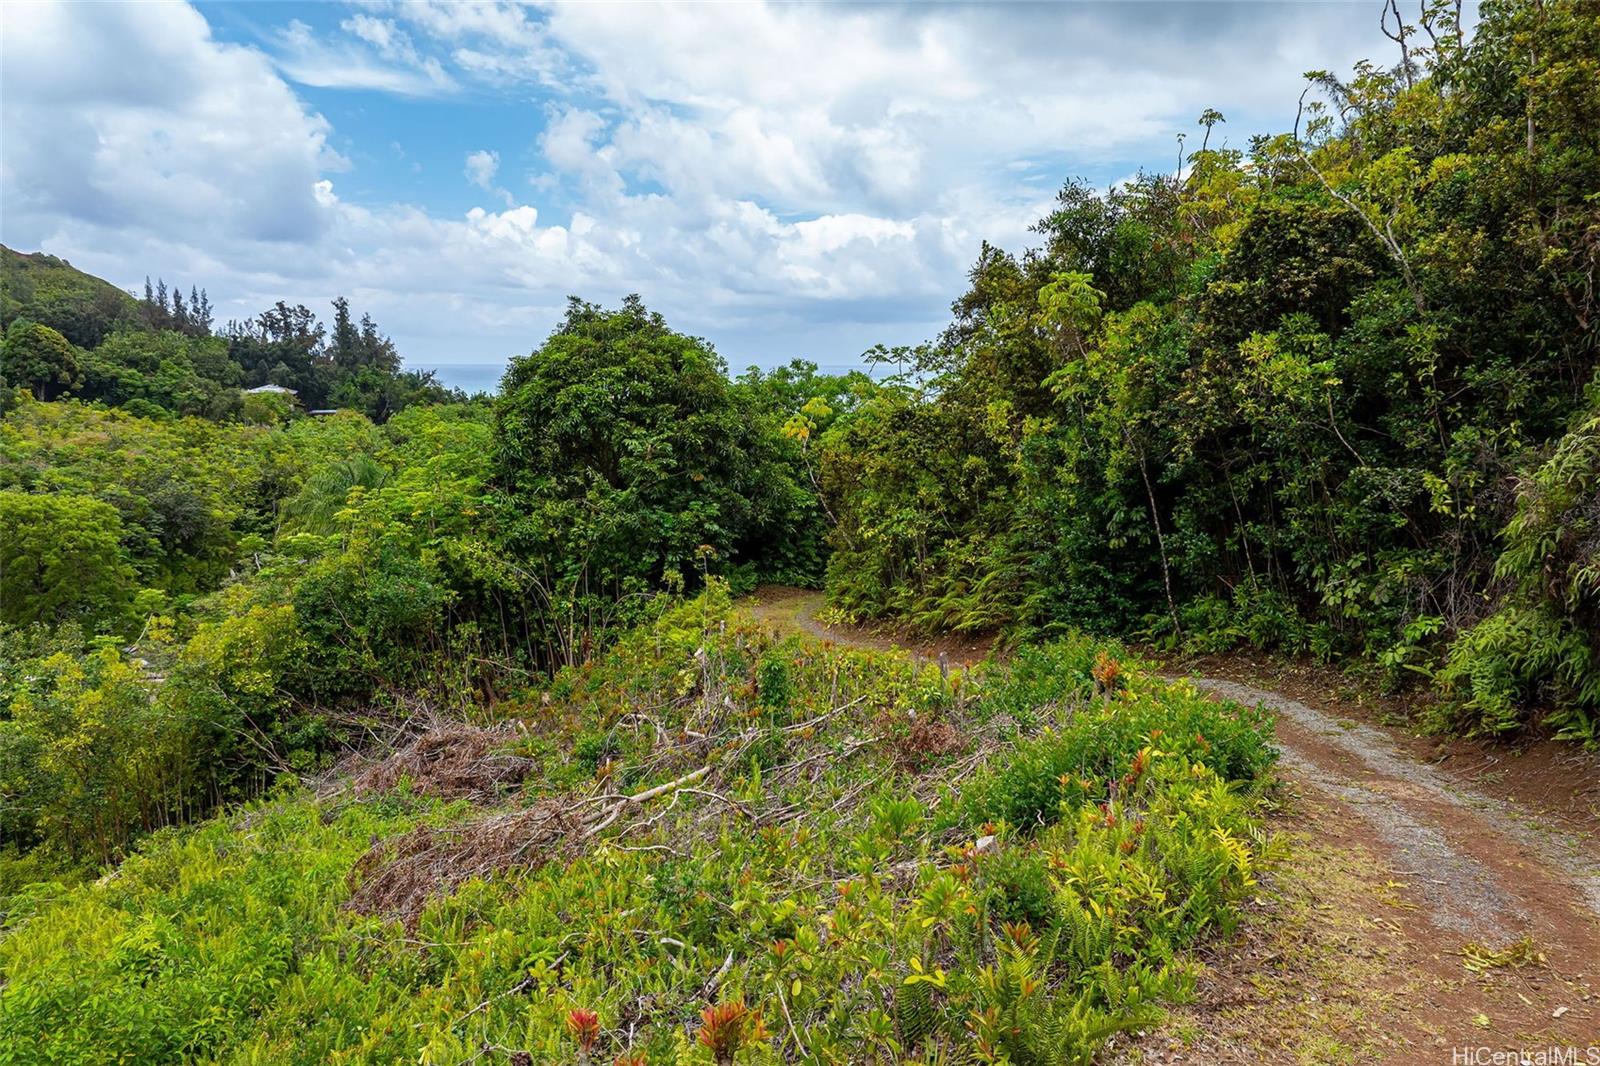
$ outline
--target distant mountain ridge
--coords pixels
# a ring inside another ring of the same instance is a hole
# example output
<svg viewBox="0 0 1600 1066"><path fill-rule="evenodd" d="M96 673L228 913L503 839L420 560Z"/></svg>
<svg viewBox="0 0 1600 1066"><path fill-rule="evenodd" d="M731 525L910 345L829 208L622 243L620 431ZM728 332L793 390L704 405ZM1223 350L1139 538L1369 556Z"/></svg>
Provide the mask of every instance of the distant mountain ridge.
<svg viewBox="0 0 1600 1066"><path fill-rule="evenodd" d="M460 401L466 394L439 385L433 372L404 369L397 349L369 315L357 315L343 297L333 300L331 320L323 321L308 307L280 300L257 315L216 327L206 290L145 280L142 297L130 293L55 256L0 247L0 332L5 338L0 369L0 413L5 411L16 389L27 389L36 400L68 399L103 404L145 416L197 415L217 420L287 417L280 411L248 410L244 390L270 384L293 390L306 410L350 409L381 422L412 403Z"/></svg>
<svg viewBox="0 0 1600 1066"><path fill-rule="evenodd" d="M93 348L118 327L137 326L137 300L128 292L103 279L73 267L68 261L42 252L25 253L0 245L0 331L17 319L24 318L53 328L79 348Z"/></svg>

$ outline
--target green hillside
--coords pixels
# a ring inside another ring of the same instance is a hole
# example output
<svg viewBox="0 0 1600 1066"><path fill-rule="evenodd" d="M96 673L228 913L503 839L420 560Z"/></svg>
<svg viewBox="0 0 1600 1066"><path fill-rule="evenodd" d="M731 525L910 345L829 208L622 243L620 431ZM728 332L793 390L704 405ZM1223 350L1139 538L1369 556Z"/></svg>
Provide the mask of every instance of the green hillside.
<svg viewBox="0 0 1600 1066"><path fill-rule="evenodd" d="M112 332L136 321L136 301L130 294L99 278L76 269L67 261L42 253L22 253L0 245L0 331L21 317L54 328L76 346L92 349Z"/></svg>
<svg viewBox="0 0 1600 1066"><path fill-rule="evenodd" d="M277 422L306 411L337 408L357 409L380 422L416 402L443 402L452 398L430 371L402 370L401 355L368 314L357 319L344 298L334 300L332 322L324 324L310 308L281 301L244 322L215 323L207 291L146 280L142 298L136 298L52 256L3 250L4 347L0 351L0 412L15 400L15 390L26 388L36 400L72 399L104 404L147 416L196 415L218 421ZM293 392L245 393L270 385Z"/></svg>

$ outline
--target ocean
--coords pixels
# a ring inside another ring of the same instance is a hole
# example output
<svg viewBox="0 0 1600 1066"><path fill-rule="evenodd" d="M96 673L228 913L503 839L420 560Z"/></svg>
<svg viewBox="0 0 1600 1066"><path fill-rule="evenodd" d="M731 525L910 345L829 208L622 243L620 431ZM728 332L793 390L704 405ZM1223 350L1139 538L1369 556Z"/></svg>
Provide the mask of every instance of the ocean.
<svg viewBox="0 0 1600 1066"><path fill-rule="evenodd" d="M506 368L506 362L490 363L471 363L443 364L426 368L435 370L439 382L447 387L458 388L471 395L479 392L496 393Z"/></svg>
<svg viewBox="0 0 1600 1066"><path fill-rule="evenodd" d="M470 395L479 392L496 394L506 367L506 362L489 363L470 363L440 364L432 367L419 363L417 367L406 368L434 369L439 382L448 387L459 388ZM884 370L868 368L859 363L821 364L819 371L826 374L842 374L854 370L867 370L873 377L882 376ZM737 376L743 372L745 367L729 366L730 375Z"/></svg>

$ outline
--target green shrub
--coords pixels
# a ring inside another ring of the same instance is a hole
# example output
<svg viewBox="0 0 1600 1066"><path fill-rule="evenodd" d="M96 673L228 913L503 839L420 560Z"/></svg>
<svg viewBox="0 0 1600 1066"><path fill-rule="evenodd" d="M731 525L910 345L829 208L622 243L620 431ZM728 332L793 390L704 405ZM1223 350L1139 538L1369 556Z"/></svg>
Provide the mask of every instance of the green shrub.
<svg viewBox="0 0 1600 1066"><path fill-rule="evenodd" d="M1025 732L1031 732L1042 723L1084 703L1094 692L1093 666L1102 652L1120 661L1127 656L1119 644L1074 633L1048 644L1028 645L1017 649L1013 656L987 673L978 699L979 715L992 719L1004 716Z"/></svg>
<svg viewBox="0 0 1600 1066"><path fill-rule="evenodd" d="M950 814L965 826L1001 821L1025 830L1053 823L1083 802L1103 800L1146 748L1179 755L1215 770L1226 781L1249 782L1263 774L1277 757L1271 743L1272 716L1263 710L1213 700L1182 684L1127 691L1122 697L1104 701L1083 698L1080 682L1078 703L1056 703L1042 716L1056 723L1034 737L1018 740L1002 762L964 782ZM1002 674L989 682L998 685L1014 715L1015 701L1023 691L1047 695L1070 690L1063 677L1053 684L1037 673L1039 658L1024 670L1025 685ZM1075 665L1085 659L1082 649L1073 644L1059 655Z"/></svg>
<svg viewBox="0 0 1600 1066"><path fill-rule="evenodd" d="M1593 708L1600 707L1600 675L1593 648L1578 632L1566 626L1551 611L1538 607L1506 606L1456 638L1436 679L1457 698L1456 709L1464 718L1469 733L1504 734L1526 726L1528 706L1567 703L1546 718L1571 739L1597 741Z"/></svg>
<svg viewBox="0 0 1600 1066"><path fill-rule="evenodd" d="M173 1063L203 1059L239 1046L286 988L316 988L319 950L336 943L346 872L373 835L402 829L411 819L379 816L370 808L348 807L325 820L321 811L306 803L273 803L240 811L241 824L221 819L196 832L158 834L102 884L81 887L14 920L0 947L0 1063Z"/></svg>
<svg viewBox="0 0 1600 1066"><path fill-rule="evenodd" d="M757 685L762 704L772 710L777 711L785 709L793 695L793 690L788 661L781 652L774 652L762 657L757 668Z"/></svg>
<svg viewBox="0 0 1600 1066"><path fill-rule="evenodd" d="M1048 869L1041 854L1020 849L1007 848L984 864L983 874L991 890L988 902L989 914L1001 922L1026 922L1040 928L1054 918L1054 894Z"/></svg>

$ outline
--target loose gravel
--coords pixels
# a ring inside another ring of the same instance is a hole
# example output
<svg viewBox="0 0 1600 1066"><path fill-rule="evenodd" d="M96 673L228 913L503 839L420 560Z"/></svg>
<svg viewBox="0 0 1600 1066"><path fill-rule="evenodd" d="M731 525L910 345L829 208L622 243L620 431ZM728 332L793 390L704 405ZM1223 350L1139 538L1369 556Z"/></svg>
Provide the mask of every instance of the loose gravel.
<svg viewBox="0 0 1600 1066"><path fill-rule="evenodd" d="M1236 682L1203 678L1188 678L1198 688L1244 704L1266 706L1293 727L1279 732L1284 765L1294 774L1344 802L1370 826L1378 839L1398 856L1420 897L1429 905L1435 925L1487 943L1499 943L1526 921L1526 910L1482 861L1452 844L1447 831L1474 818L1529 851L1571 883L1588 911L1600 918L1600 863L1574 838L1523 819L1511 805L1468 788L1436 768L1404 755L1383 732L1370 726L1336 718L1285 696ZM1313 735L1318 744L1337 753L1337 760L1295 746L1294 729Z"/></svg>

